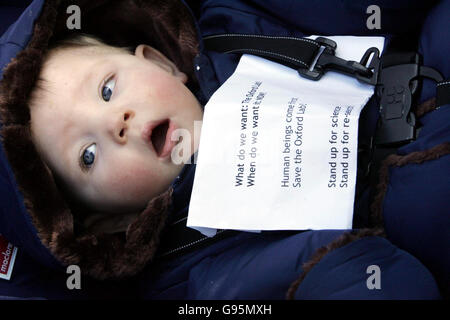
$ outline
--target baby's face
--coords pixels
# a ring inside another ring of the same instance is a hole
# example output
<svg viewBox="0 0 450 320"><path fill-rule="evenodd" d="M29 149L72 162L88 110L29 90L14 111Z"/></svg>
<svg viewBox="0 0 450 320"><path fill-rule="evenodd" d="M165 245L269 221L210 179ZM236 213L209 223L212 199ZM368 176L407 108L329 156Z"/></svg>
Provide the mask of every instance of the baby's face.
<svg viewBox="0 0 450 320"><path fill-rule="evenodd" d="M185 85L186 75L182 73L168 60L153 48L140 45L134 55L119 51L93 47L60 50L53 54L43 68L41 75L48 83L31 109L31 125L34 143L50 170L60 176L68 188L81 200L99 210L111 212L130 212L142 209L149 200L166 190L182 168L182 164L175 165L171 160L171 151L177 142L170 139L171 132L176 129L187 129L193 138L194 122L202 119L202 109L195 97ZM190 151L194 152L199 143L192 138Z"/></svg>

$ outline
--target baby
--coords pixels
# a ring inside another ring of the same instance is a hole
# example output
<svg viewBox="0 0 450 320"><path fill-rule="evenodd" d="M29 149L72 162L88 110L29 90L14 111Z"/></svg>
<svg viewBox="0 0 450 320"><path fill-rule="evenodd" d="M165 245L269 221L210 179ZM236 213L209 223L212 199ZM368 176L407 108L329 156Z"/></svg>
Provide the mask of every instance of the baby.
<svg viewBox="0 0 450 320"><path fill-rule="evenodd" d="M49 49L42 68L39 81L32 95L30 103L32 137L39 153L67 197L73 201L80 203L91 212L96 212L85 221L88 226L96 223L100 232L115 232L124 229L151 199L165 191L180 172L183 164L173 162L171 156L173 148L178 142L170 138L176 129L185 129L194 137L194 122L202 120L202 107L193 94L187 87L187 76L178 69L176 65L156 49L144 44L137 46L135 50L110 46L91 36L79 35L60 42ZM195 152L198 147L198 139L191 139L188 150Z"/></svg>

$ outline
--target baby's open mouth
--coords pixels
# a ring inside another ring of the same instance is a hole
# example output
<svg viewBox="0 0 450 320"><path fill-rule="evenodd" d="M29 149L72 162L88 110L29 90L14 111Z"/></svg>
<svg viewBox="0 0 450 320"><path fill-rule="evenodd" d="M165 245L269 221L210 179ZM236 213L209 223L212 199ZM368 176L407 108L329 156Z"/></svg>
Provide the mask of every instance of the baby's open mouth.
<svg viewBox="0 0 450 320"><path fill-rule="evenodd" d="M167 139L166 139L170 121L167 119L155 127L152 131L151 137L150 138L156 153L159 157L160 157L164 149L165 144Z"/></svg>
<svg viewBox="0 0 450 320"><path fill-rule="evenodd" d="M174 122L169 119L165 119L156 123L149 123L146 127L143 132L143 138L149 143L150 143L156 154L160 158L166 158L170 155L173 148L179 141L172 141L172 134L177 127Z"/></svg>

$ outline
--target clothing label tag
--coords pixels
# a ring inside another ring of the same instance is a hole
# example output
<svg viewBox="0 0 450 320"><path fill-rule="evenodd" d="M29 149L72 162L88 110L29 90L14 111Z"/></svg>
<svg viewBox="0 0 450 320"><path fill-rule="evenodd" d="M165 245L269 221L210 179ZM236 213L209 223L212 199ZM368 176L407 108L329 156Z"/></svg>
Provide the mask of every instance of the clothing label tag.
<svg viewBox="0 0 450 320"><path fill-rule="evenodd" d="M318 81L303 79L295 70L262 58L250 55L243 55L234 74L217 90L205 107L196 171L187 222L187 226L194 228L209 236L213 236L216 229L230 229L251 231L270 230L341 229L351 228L352 222L357 163L358 121L360 112L374 92L374 86L360 83L352 77L329 71ZM381 53L384 43L384 37L362 37L336 36L331 38L339 44L335 54L343 59L359 61L368 47L377 47Z"/></svg>
<svg viewBox="0 0 450 320"><path fill-rule="evenodd" d="M1 261L0 270L0 279L10 280L17 252L17 247L13 246L9 241L0 234L0 263Z"/></svg>

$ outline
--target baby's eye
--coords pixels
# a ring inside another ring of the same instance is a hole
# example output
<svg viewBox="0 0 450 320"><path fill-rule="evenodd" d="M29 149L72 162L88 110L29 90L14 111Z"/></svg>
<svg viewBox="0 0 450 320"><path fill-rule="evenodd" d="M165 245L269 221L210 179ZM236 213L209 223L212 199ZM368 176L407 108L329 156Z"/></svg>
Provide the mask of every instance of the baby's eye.
<svg viewBox="0 0 450 320"><path fill-rule="evenodd" d="M108 102L110 99L113 93L114 88L116 83L116 81L114 77L111 77L106 81L102 87L101 92L102 97L104 101Z"/></svg>
<svg viewBox="0 0 450 320"><path fill-rule="evenodd" d="M82 168L83 169L88 169L91 167L95 160L96 152L96 143L92 144L83 151L80 158L80 165Z"/></svg>

